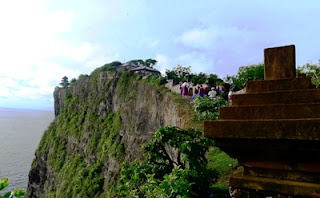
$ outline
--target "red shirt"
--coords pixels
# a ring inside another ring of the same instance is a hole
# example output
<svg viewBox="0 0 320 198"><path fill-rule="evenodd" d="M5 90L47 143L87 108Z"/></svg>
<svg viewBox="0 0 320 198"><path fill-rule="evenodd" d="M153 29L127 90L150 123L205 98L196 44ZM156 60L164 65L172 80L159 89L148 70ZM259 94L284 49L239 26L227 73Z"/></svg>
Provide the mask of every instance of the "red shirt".
<svg viewBox="0 0 320 198"><path fill-rule="evenodd" d="M203 94L205 93L205 89L202 87L199 89L200 93L204 93Z"/></svg>

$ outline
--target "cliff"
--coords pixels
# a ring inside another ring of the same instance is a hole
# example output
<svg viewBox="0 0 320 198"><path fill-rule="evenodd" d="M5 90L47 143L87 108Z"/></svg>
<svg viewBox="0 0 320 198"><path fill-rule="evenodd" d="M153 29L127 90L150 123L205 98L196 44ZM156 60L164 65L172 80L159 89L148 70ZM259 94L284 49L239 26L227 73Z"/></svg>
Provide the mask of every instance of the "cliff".
<svg viewBox="0 0 320 198"><path fill-rule="evenodd" d="M57 88L54 92L55 119L45 132L37 149L29 176L29 182L27 192L27 197L103 197L110 196L110 192L119 175L121 163L125 161L129 162L142 159L142 145L147 142L158 128L171 125L186 129L197 123L192 121L193 111L188 103L164 87L157 86L151 82L153 78L144 79L129 72L104 71L103 67L94 71L90 76L81 75L78 80L67 88Z"/></svg>

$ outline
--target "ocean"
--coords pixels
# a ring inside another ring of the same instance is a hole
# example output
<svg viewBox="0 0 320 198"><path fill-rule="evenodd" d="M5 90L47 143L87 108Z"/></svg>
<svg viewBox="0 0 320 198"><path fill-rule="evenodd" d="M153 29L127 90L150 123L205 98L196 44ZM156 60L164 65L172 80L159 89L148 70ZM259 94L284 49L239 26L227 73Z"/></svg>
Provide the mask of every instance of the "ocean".
<svg viewBox="0 0 320 198"><path fill-rule="evenodd" d="M35 151L39 144L42 135L54 118L54 112L50 111L28 110L11 109L5 108L0 108L0 178L7 177L9 180L9 186L2 191L6 192L15 188L27 188L28 180L28 174L31 167L31 164L35 156Z"/></svg>

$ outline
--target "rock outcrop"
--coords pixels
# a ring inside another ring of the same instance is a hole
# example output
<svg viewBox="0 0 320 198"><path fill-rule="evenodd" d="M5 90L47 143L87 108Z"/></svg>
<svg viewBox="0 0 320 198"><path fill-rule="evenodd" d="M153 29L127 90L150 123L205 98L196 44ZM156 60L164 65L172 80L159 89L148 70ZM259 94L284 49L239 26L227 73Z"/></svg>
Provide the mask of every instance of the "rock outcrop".
<svg viewBox="0 0 320 198"><path fill-rule="evenodd" d="M27 197L103 197L108 196L119 175L120 168L122 162L130 162L142 159L142 145L147 142L158 128L168 125L177 126L181 128L192 127L193 112L187 102L163 87L156 86L146 80L142 80L140 76L127 72L119 73L115 71L103 71L101 72L94 72L89 76L80 76L78 80L67 88L57 88L54 92L55 119L43 136L36 153L29 176L29 182L27 192Z"/></svg>

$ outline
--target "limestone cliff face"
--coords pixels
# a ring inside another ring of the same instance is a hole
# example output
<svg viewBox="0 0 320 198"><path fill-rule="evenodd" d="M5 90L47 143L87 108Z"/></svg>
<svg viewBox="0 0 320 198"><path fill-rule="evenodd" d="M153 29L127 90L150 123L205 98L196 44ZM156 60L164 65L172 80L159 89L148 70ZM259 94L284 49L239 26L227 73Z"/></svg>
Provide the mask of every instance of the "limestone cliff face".
<svg viewBox="0 0 320 198"><path fill-rule="evenodd" d="M129 162L142 159L142 145L147 142L158 128L170 125L186 128L191 127L192 111L186 102L166 89L154 85L129 72L120 73L107 71L88 76L82 76L68 88L57 88L54 92L55 120L44 134L36 153L29 176L29 182L27 192L27 197L101 197L110 196L109 192L118 177L122 162Z"/></svg>

